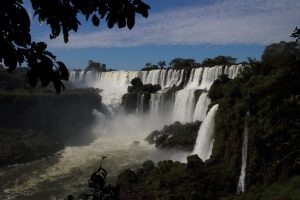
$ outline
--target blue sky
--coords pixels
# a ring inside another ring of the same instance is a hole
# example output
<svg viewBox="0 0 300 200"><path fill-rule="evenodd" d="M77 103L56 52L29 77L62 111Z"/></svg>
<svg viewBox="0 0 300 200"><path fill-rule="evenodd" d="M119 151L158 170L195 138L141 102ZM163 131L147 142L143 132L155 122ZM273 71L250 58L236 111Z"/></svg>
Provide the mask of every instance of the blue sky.
<svg viewBox="0 0 300 200"><path fill-rule="evenodd" d="M32 34L34 40L47 42L50 50L61 60L67 64L68 68L84 68L87 64L88 60L92 60L107 64L110 67L117 69L141 69L146 62L156 63L161 60L169 61L175 57L192 58L200 62L205 58L220 55L226 55L235 57L242 61L250 57L259 59L266 45L283 40L292 40L289 36L295 27L300 25L300 0L162 0L145 0L151 7L150 14L147 19L139 17L133 30L113 28L108 29L105 23L101 22L101 28L96 28L82 19L82 25L77 33L71 34L68 45L63 43L62 36L54 40L49 39L50 30L46 25L40 26L36 19L32 20Z"/></svg>

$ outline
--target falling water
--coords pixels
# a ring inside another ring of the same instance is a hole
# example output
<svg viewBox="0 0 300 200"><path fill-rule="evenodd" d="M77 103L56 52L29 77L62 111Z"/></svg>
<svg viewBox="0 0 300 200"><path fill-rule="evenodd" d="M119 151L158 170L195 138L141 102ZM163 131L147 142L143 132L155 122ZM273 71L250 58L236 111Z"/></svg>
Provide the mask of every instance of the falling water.
<svg viewBox="0 0 300 200"><path fill-rule="evenodd" d="M173 115L173 121L189 122L192 121L193 117L194 108L195 104L195 98L194 91L192 90L181 90L176 93L174 106Z"/></svg>
<svg viewBox="0 0 300 200"><path fill-rule="evenodd" d="M194 121L199 120L199 121L203 121L205 118L208 108L208 107L211 102L209 98L208 99L208 94L207 92L203 92L199 98L195 108L195 110L193 118Z"/></svg>
<svg viewBox="0 0 300 200"><path fill-rule="evenodd" d="M142 95L138 95L137 108L137 110L136 111L140 113L142 113L144 110L144 94L140 94Z"/></svg>
<svg viewBox="0 0 300 200"><path fill-rule="evenodd" d="M215 104L210 110L204 120L198 132L197 141L196 139L196 144L192 153L192 154L196 154L204 161L210 158L212 152L213 142L214 138L213 138L215 123L215 116L217 112L218 108L218 104Z"/></svg>
<svg viewBox="0 0 300 200"><path fill-rule="evenodd" d="M150 103L150 114L152 119L159 117L159 115L160 115L163 108L163 94L161 93L157 93L155 94L151 94Z"/></svg>
<svg viewBox="0 0 300 200"><path fill-rule="evenodd" d="M245 180L246 170L247 160L248 142L248 137L249 129L246 124L245 126L243 136L242 156L242 163L240 175L238 184L237 191L238 194L241 193L245 192Z"/></svg>
<svg viewBox="0 0 300 200"><path fill-rule="evenodd" d="M199 130L194 152L199 155L202 160L208 159L211 155L213 143L214 123L214 118L219 105L213 106L205 117L210 100L207 96L207 92L203 92L199 98L198 102L195 102L195 91L200 89L208 91L213 83L222 73L227 74L230 78L234 78L242 68L239 64L227 67L219 66L208 68L208 67L193 69L187 84L183 82L186 74L184 70L162 69L147 71L124 71L98 72L70 71L70 81L79 87L92 87L101 89L102 102L107 106L118 109L122 100L122 96L126 93L131 80L136 77L140 78L144 84L160 84L163 90L151 95L149 109L152 117L131 115L121 115L117 112L113 120L109 119L105 120L105 115L96 114L97 120L92 133L99 137L88 146L72 147L67 147L52 157L22 165L11 166L0 169L0 199L61 199L70 193L82 191L91 172L98 166L101 155L108 155L105 168L110 169L109 174L116 176L122 170L126 168L133 168L140 164L146 159L152 159L161 160L182 158L178 151L169 153L163 152L144 142L143 139L152 131L161 127L166 124L162 119L167 118L165 112L166 107L170 107L171 116L168 121L177 120L184 122L195 120L204 120ZM245 131L243 150L243 157L241 173L238 190L244 191L244 186L247 151L247 131ZM164 92L173 86L183 86L183 88L172 95L172 99L164 99ZM139 101L139 110L143 110L146 105L143 104L145 96L141 95ZM153 121L154 117L159 123Z"/></svg>

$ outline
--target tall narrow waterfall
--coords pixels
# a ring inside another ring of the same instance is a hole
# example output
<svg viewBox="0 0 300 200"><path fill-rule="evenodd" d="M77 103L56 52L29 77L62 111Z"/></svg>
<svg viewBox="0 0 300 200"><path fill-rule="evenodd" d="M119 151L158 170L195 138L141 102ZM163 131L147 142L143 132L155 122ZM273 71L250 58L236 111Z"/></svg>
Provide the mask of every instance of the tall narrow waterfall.
<svg viewBox="0 0 300 200"><path fill-rule="evenodd" d="M141 95L140 94L137 102L138 103L137 107L137 110L135 111L139 112L143 112L144 110L144 94Z"/></svg>
<svg viewBox="0 0 300 200"><path fill-rule="evenodd" d="M242 163L240 175L237 189L237 193L241 193L245 192L245 182L246 170L247 160L248 142L248 137L249 129L245 123L245 126L243 135L243 139L242 156Z"/></svg>
<svg viewBox="0 0 300 200"><path fill-rule="evenodd" d="M202 121L204 120L208 109L208 107L211 102L209 98L208 99L208 94L207 92L203 92L200 96L196 105L194 114L193 119L195 121L197 120Z"/></svg>
<svg viewBox="0 0 300 200"><path fill-rule="evenodd" d="M215 116L217 112L218 108L218 104L215 104L210 110L202 123L200 128L198 132L197 141L196 139L196 144L192 153L192 154L196 154L204 161L210 158L212 151L214 137L213 139L215 123Z"/></svg>

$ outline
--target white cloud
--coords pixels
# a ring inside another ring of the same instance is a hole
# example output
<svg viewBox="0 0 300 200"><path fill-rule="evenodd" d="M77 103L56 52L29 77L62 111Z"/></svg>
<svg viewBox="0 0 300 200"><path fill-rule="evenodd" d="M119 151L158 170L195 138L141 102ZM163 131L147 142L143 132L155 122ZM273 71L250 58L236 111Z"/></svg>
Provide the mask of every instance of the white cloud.
<svg viewBox="0 0 300 200"><path fill-rule="evenodd" d="M123 29L107 29L97 32L81 34L71 34L68 44L64 44L60 38L52 41L48 41L49 47L60 48L76 48L99 47L103 48L118 47L131 47L145 45L190 45L213 44L219 44L223 45L230 44L263 44L263 45L282 40L290 40L289 36L296 25L300 25L300 0L220 0L210 5L202 5L190 7L184 7L150 15L148 19L143 19L139 18L137 23L133 30Z"/></svg>

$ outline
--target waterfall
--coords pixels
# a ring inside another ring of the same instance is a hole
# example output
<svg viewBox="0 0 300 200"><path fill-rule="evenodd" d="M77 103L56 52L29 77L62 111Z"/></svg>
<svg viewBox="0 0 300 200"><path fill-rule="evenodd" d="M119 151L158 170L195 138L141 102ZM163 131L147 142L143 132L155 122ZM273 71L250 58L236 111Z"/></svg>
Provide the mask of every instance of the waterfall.
<svg viewBox="0 0 300 200"><path fill-rule="evenodd" d="M212 153L213 142L214 138L213 138L215 123L215 116L217 112L218 108L218 104L216 104L210 109L207 115L202 123L200 128L198 132L197 141L196 139L196 144L192 153L192 154L196 154L204 161L210 158L210 157Z"/></svg>
<svg viewBox="0 0 300 200"><path fill-rule="evenodd" d="M159 115L160 117L161 112L163 108L163 93L157 93L155 94L151 94L150 103L150 114L152 119L157 118Z"/></svg>
<svg viewBox="0 0 300 200"><path fill-rule="evenodd" d="M173 114L173 121L188 122L192 121L193 117L195 102L195 98L194 91L192 90L181 90L177 92L175 96L175 100Z"/></svg>
<svg viewBox="0 0 300 200"><path fill-rule="evenodd" d="M193 69L190 76L189 82L187 84L186 88L191 89L197 89L199 86L202 76L203 68L195 68L197 69Z"/></svg>
<svg viewBox="0 0 300 200"><path fill-rule="evenodd" d="M137 105L138 103L137 108L137 112L142 113L144 110L144 94L142 94L138 96L138 98Z"/></svg>
<svg viewBox="0 0 300 200"><path fill-rule="evenodd" d="M245 126L243 136L242 156L242 161L241 170L240 174L239 179L237 190L237 194L245 192L245 182L246 170L247 160L248 142L248 137L249 129L245 123Z"/></svg>
<svg viewBox="0 0 300 200"><path fill-rule="evenodd" d="M222 74L222 66L216 66L214 67L210 67L212 68L205 67L203 72L202 79L200 86L200 90L201 89L209 90L214 81L218 78L218 76Z"/></svg>
<svg viewBox="0 0 300 200"><path fill-rule="evenodd" d="M133 78L138 77L142 80L143 84L159 84L163 90L159 92L159 97L155 95L151 95L150 108L152 115L155 115L161 110L163 91L165 91L173 86L180 86L184 82L185 70L165 69L155 69L157 70L145 71L115 71L103 72L87 71L89 72L81 71L70 71L70 81L77 85L79 87L92 87L101 89L102 102L110 107L114 110L118 108L121 104L122 99L121 98L127 91L128 86L130 86ZM242 64L229 66L201 67L192 69L189 79L186 85L183 89L176 92L174 100L171 102L173 110L169 112L175 115L168 121L177 120L182 122L186 122L194 120L203 120L209 103L206 96L201 96L197 102L195 102L195 98L194 91L200 89L208 92L213 83L222 73L227 74L229 78L234 78L243 68Z"/></svg>
<svg viewBox="0 0 300 200"><path fill-rule="evenodd" d="M207 92L203 92L200 96L196 105L193 118L194 121L199 120L199 121L203 121L205 118L208 108L208 107L211 102L209 98L208 99L208 94Z"/></svg>

